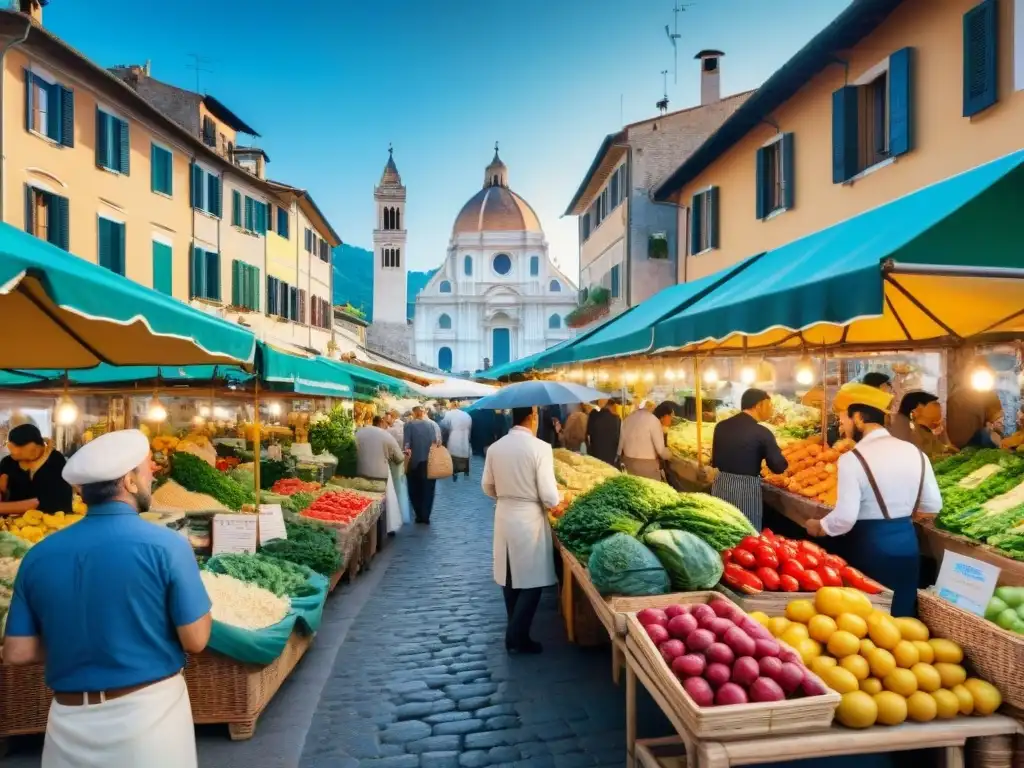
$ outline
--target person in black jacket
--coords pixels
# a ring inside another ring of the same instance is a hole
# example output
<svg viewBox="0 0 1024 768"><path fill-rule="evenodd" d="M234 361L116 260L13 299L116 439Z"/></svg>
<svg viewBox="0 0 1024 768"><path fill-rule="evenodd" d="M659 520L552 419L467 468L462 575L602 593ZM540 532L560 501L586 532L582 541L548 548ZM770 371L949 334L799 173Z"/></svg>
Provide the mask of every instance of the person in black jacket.
<svg viewBox="0 0 1024 768"><path fill-rule="evenodd" d="M621 427L621 418L610 409L611 401L603 400L598 402L599 408L592 410L587 417L586 436L587 454L616 467L616 463Z"/></svg>

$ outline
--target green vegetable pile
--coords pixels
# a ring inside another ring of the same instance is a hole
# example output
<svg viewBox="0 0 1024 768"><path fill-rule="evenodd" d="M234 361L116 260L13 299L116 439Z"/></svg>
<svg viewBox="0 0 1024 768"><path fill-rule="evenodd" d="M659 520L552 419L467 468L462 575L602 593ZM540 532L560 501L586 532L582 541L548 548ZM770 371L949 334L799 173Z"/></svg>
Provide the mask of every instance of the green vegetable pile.
<svg viewBox="0 0 1024 768"><path fill-rule="evenodd" d="M171 478L188 490L209 495L232 510L240 510L243 505L254 503L253 489L244 487L223 473L218 471L200 458L190 453L178 452L171 455Z"/></svg>
<svg viewBox="0 0 1024 768"><path fill-rule="evenodd" d="M742 513L735 507L727 502L704 493L679 493L673 505L663 508L656 513L653 520L646 530L665 529L685 531L696 535L718 552L735 546L747 535L757 535L757 531Z"/></svg>
<svg viewBox="0 0 1024 768"><path fill-rule="evenodd" d="M20 559L31 548L32 544L12 534L5 531L0 531L0 557Z"/></svg>
<svg viewBox="0 0 1024 768"><path fill-rule="evenodd" d="M338 460L337 473L344 476L356 475L357 466L357 456L354 432L354 422L352 413L339 406L329 413L326 419L311 424L309 430L309 440L314 454L320 454L326 451Z"/></svg>
<svg viewBox="0 0 1024 768"><path fill-rule="evenodd" d="M302 597L314 594L318 591L307 582L311 569L305 566L261 554L226 554L213 557L206 564L206 569L212 572L228 575L243 581L255 584L270 591L277 596Z"/></svg>
<svg viewBox="0 0 1024 768"><path fill-rule="evenodd" d="M619 533L604 539L594 545L588 563L588 571L592 582L601 595L645 596L665 594L669 589L669 576L653 552L633 536Z"/></svg>
<svg viewBox="0 0 1024 768"><path fill-rule="evenodd" d="M269 490L277 480L295 476L296 470L296 460L290 456L280 460L263 459L260 463L260 485L262 490Z"/></svg>
<svg viewBox="0 0 1024 768"><path fill-rule="evenodd" d="M262 547L261 554L276 560L284 560L304 566L328 578L342 568L343 560L336 544L337 536L335 530L322 526L286 522L287 539L272 540Z"/></svg>
<svg viewBox="0 0 1024 768"><path fill-rule="evenodd" d="M722 576L724 568L721 556L700 537L687 531L662 529L647 533L643 538L644 543L652 550L667 572L673 589L679 591L694 591L711 589L718 583Z"/></svg>
<svg viewBox="0 0 1024 768"><path fill-rule="evenodd" d="M985 503L1014 489L1024 481L1024 456L996 449L968 449L936 465L935 471L943 501L943 508L936 518L937 527L979 540L1004 532L1023 519L1017 508L994 513L983 508ZM1000 471L988 477L974 488L960 486L961 481L986 465L1000 466Z"/></svg>
<svg viewBox="0 0 1024 768"><path fill-rule="evenodd" d="M295 514L299 514L313 503L319 494L301 492L297 492L286 498L282 505L283 508Z"/></svg>

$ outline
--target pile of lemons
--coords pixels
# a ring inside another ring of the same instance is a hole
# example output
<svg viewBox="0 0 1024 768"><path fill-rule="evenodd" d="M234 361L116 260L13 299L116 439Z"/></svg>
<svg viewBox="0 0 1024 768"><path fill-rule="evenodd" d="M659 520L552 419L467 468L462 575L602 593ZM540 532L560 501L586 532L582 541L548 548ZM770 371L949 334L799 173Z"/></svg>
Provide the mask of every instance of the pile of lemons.
<svg viewBox="0 0 1024 768"><path fill-rule="evenodd" d="M829 586L817 591L814 600L802 599L788 603L784 616L770 617L760 611L751 614L777 638L791 646L813 672L842 697L835 714L840 723L850 728L866 728L875 725L898 725L906 721L923 722L971 714L990 715L1001 705L1001 693L987 681L968 677L963 665L963 650L951 640L931 638L927 625L914 618L895 618L875 608L861 591Z"/></svg>

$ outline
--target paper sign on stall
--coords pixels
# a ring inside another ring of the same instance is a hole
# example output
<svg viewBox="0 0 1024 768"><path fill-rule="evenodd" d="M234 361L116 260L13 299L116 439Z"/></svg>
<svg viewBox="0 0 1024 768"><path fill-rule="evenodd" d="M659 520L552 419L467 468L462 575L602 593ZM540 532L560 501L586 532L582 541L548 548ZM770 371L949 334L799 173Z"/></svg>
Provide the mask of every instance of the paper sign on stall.
<svg viewBox="0 0 1024 768"><path fill-rule="evenodd" d="M287 533L283 517L282 507L278 504L264 504L259 506L259 542L260 546L273 539L287 539Z"/></svg>
<svg viewBox="0 0 1024 768"><path fill-rule="evenodd" d="M212 542L212 555L234 553L255 553L257 548L258 518L252 515L224 514L216 514L213 519Z"/></svg>
<svg viewBox="0 0 1024 768"><path fill-rule="evenodd" d="M1000 569L994 565L947 550L944 554L936 585L938 595L952 604L977 615L983 615L997 585Z"/></svg>

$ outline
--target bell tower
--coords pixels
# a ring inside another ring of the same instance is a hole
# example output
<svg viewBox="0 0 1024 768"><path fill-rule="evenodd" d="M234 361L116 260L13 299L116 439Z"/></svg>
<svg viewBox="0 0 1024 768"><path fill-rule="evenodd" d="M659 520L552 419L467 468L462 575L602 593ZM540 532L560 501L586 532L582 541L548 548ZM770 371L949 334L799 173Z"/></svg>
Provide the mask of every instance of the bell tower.
<svg viewBox="0 0 1024 768"><path fill-rule="evenodd" d="M393 148L389 146L389 156L379 183L374 190L376 225L373 233L374 251L373 324L399 324L405 326L407 322L407 271L406 188L403 184L393 157Z"/></svg>

